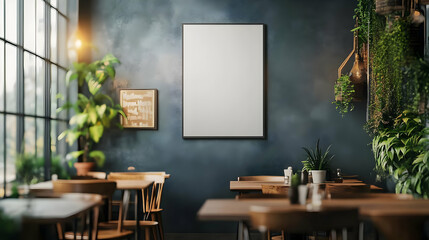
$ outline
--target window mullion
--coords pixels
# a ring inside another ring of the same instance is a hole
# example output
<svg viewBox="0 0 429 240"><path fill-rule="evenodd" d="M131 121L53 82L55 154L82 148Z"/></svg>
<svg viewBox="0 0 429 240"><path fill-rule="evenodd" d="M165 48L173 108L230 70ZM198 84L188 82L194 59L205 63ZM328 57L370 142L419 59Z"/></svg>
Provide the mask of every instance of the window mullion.
<svg viewBox="0 0 429 240"><path fill-rule="evenodd" d="M6 195L6 176L7 172L6 153L6 114L3 114L3 133L4 131L3 138L3 150L4 148L3 155L3 193L4 193L3 197L7 196ZM3 93L4 109L6 109L6 103L7 105L6 98L6 71L3 71L3 80L4 78L3 85L4 83L3 89ZM5 1L3 1L3 36L5 37L6 22L5 11ZM0 56L1 57L3 58L4 67L5 67L5 60L4 62L6 54L5 48L5 44L4 42L0 45L3 49L3 56Z"/></svg>
<svg viewBox="0 0 429 240"><path fill-rule="evenodd" d="M23 57L23 38L24 33L23 31L24 27L23 23L24 23L23 19L24 15L24 0L18 0L17 11L17 45L16 49L17 53L17 64L16 62L17 70L16 68L17 74L17 113L24 113L24 80ZM24 117L17 117L17 123L16 152L21 154L23 150L24 138Z"/></svg>
<svg viewBox="0 0 429 240"><path fill-rule="evenodd" d="M46 181L50 179L51 155L51 138L50 134L51 130L51 124L50 120L46 119L45 121L44 136L44 157L45 161L44 166L44 177ZM50 95L51 87L51 64L47 61L45 61L45 96L44 102L45 116L50 118L51 114L51 93ZM45 58L50 60L50 37L51 31L50 8L49 4L45 4Z"/></svg>

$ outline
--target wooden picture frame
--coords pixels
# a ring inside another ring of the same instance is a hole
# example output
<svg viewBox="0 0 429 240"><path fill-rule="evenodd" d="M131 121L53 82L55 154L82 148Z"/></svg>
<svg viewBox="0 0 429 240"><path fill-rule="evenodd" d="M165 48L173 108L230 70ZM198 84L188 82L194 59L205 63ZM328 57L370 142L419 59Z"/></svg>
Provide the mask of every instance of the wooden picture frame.
<svg viewBox="0 0 429 240"><path fill-rule="evenodd" d="M158 128L158 90L156 89L120 89L119 93L120 95L120 104L123 110L127 117L127 119L121 116L121 125L125 128L131 128L146 129L157 130Z"/></svg>
<svg viewBox="0 0 429 240"><path fill-rule="evenodd" d="M211 139L215 138L228 139L232 138L259 139L266 139L266 33L264 24L254 23L249 24L245 23L184 23L182 27L182 137L186 139Z"/></svg>

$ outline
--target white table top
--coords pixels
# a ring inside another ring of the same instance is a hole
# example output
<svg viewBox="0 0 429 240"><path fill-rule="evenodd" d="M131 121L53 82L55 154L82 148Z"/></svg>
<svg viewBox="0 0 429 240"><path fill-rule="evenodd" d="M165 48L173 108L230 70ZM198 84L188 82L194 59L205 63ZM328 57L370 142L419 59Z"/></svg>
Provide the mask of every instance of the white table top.
<svg viewBox="0 0 429 240"><path fill-rule="evenodd" d="M73 193L71 194L65 194L60 198L50 198L16 199L6 199L0 200L0 207L4 213L13 218L18 219L22 218L29 221L40 223L53 223L70 219L88 210L97 205L102 203L102 198L100 195L92 194L87 194Z"/></svg>

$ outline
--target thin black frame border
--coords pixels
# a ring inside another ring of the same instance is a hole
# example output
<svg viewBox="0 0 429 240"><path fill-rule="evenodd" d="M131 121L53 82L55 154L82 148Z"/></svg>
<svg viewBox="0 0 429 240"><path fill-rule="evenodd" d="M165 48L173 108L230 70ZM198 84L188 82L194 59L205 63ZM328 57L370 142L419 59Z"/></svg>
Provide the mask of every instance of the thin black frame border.
<svg viewBox="0 0 429 240"><path fill-rule="evenodd" d="M154 104L155 107L154 112L154 118L155 116L154 122L154 126L153 128L143 127L124 127L122 124L122 116L120 116L120 123L123 128L129 130L127 129L144 130L158 130L158 109L159 105L158 102L159 94L159 90L155 88L141 89L122 88L120 89L119 90L119 103L121 106L122 109L121 92L123 90L154 90L156 94L155 98L154 99L155 103Z"/></svg>
<svg viewBox="0 0 429 240"><path fill-rule="evenodd" d="M238 140L242 139L259 140L267 140L267 28L266 24L262 23L182 23L182 139L188 140L197 139L205 139L209 140L224 139L232 140L234 139ZM262 25L263 29L263 135L261 136L184 136L184 73L183 75L184 69L184 25Z"/></svg>

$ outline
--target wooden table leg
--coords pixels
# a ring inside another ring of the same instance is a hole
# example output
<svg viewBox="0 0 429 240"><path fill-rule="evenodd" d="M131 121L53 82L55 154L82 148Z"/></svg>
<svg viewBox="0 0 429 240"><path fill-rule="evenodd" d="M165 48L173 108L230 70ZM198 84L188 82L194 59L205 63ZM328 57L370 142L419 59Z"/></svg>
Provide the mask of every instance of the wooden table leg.
<svg viewBox="0 0 429 240"><path fill-rule="evenodd" d="M385 238L388 240L393 240L416 239L422 239L422 234L424 230L423 228L425 220L427 220L427 217L411 216L413 217L399 216L372 216L371 218L374 224Z"/></svg>
<svg viewBox="0 0 429 240"><path fill-rule="evenodd" d="M248 226L246 224L244 221L240 221L238 222L237 239L240 240L248 240L250 239Z"/></svg>
<svg viewBox="0 0 429 240"><path fill-rule="evenodd" d="M139 222L143 219L142 199L142 191L140 190L136 190L135 197L135 207L136 225L136 235L137 239L140 239L140 226Z"/></svg>
<svg viewBox="0 0 429 240"><path fill-rule="evenodd" d="M238 223L237 232L237 240L243 240L243 221L239 221Z"/></svg>

